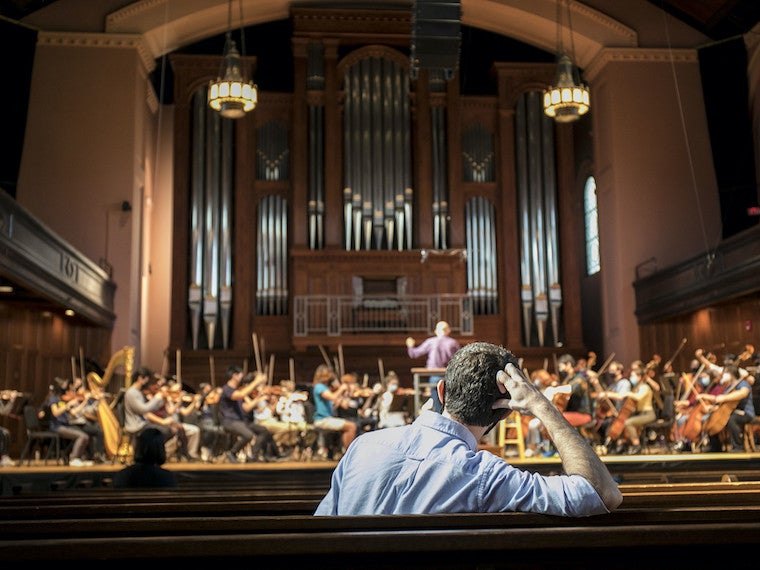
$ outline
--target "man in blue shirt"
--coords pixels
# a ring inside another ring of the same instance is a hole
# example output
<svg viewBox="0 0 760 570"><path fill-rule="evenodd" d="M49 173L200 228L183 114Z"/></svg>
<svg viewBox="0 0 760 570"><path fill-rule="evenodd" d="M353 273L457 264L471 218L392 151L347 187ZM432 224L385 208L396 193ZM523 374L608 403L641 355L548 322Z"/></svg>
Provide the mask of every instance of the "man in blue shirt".
<svg viewBox="0 0 760 570"><path fill-rule="evenodd" d="M611 512L622 502L622 495L608 470L584 438L519 370L515 357L507 349L477 341L460 349L449 362L444 379L436 387L444 408L441 414L426 410L411 425L370 432L354 441L334 471L330 489L317 508L315 515L374 515L522 511L571 516L583 516ZM566 474L546 476L517 469L490 452L478 450L478 441L511 409L533 415L542 421L562 460Z"/></svg>

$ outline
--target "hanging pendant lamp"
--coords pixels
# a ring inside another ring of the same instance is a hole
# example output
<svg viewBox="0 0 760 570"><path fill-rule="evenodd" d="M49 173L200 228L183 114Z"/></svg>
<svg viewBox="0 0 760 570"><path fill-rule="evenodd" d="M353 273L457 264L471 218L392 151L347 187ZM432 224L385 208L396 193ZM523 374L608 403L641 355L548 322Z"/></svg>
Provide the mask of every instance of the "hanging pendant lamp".
<svg viewBox="0 0 760 570"><path fill-rule="evenodd" d="M590 95L589 88L581 82L578 70L572 59L574 52L574 46L569 4L567 8L567 18L571 44L571 49L569 55L565 50L562 37L562 4L567 0L557 0L558 51L557 70L554 85L547 88L544 92L543 105L545 114L561 123L566 123L575 121L590 110Z"/></svg>
<svg viewBox="0 0 760 570"><path fill-rule="evenodd" d="M258 97L257 86L246 78L244 73L243 60L245 54L244 35L241 27L241 43L243 50L243 58L238 51L236 44L232 37L232 0L230 0L228 14L228 29L226 33L223 59L216 81L210 82L208 90L208 103L210 107L226 118L236 119L241 118L256 107ZM242 26L242 0L241 1L241 14L240 18Z"/></svg>

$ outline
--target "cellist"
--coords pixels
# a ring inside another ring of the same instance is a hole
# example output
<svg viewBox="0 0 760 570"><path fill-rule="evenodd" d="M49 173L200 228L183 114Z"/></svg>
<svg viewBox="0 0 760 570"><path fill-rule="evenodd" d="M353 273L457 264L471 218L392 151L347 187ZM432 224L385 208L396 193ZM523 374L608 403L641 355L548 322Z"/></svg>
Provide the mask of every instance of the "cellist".
<svg viewBox="0 0 760 570"><path fill-rule="evenodd" d="M597 430L603 441L606 439L608 429L619 413L626 395L630 392L632 387L629 379L623 373L624 367L622 363L618 361L612 361L608 368L608 373L610 377L609 384L606 390L597 393L597 410L602 405L605 400L613 402L615 411L611 410L597 423Z"/></svg>
<svg viewBox="0 0 760 570"><path fill-rule="evenodd" d="M755 411L753 402L751 385L747 377L741 377L737 366L733 364L724 365L719 384L725 387L723 393L718 395L710 394L698 394L698 399L711 405L709 415L705 422L705 429L709 438L709 445L707 451L714 452L723 451L720 435L724 428L729 432L731 443L730 452L744 452L744 426L755 418ZM716 420L716 425L712 426L710 420Z"/></svg>
<svg viewBox="0 0 760 570"><path fill-rule="evenodd" d="M703 403L697 400L697 395L711 388L711 380L710 373L706 371L704 365L699 365L699 360L695 358L691 363L689 372L680 374L678 391L679 395L674 402L675 417L672 448L674 452L692 451L692 444L701 435L702 417L705 411Z"/></svg>
<svg viewBox="0 0 760 570"><path fill-rule="evenodd" d="M629 375L631 386L631 391L621 398L624 402L621 411L625 409L625 401L634 402L635 406L627 418L621 412L612 424L614 425L623 419L624 432L631 444L627 454L636 454L641 452L639 429L656 420L656 415L653 404L653 391L646 379L647 374L643 361L637 360L632 363ZM620 441L616 447L616 452L620 453L624 450ZM608 430L608 436L612 431L611 426Z"/></svg>

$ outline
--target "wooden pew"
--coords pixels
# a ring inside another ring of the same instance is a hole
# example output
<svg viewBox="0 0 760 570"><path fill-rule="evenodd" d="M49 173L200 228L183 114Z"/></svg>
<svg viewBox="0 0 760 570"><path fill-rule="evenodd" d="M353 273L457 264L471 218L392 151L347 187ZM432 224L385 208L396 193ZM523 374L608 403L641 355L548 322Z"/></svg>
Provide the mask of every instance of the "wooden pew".
<svg viewBox="0 0 760 570"><path fill-rule="evenodd" d="M140 519L114 519L99 529L76 520L39 522L35 537L21 533L0 536L0 554L5 562L39 560L201 562L212 563L249 562L284 565L311 563L311 567L362 568L409 567L412 561L420 568L470 568L523 566L527 568L589 568L591 560L607 560L606 567L625 568L644 565L646 569L672 567L672 555L679 556L679 566L698 563L700 568L713 556L755 545L760 532L760 518L757 507L722 508L624 509L611 514L578 519L521 513L452 515L344 517L315 517L309 516Z"/></svg>
<svg viewBox="0 0 760 570"><path fill-rule="evenodd" d="M577 519L524 513L358 517L311 517L322 491L243 491L239 489L187 492L172 490L112 490L0 498L0 559L11 561L60 560L102 561L245 562L340 567L386 568L414 565L421 568L496 568L518 566L529 568L589 568L589 560L605 560L604 567L650 569L663 567L675 553L681 566L703 567L730 552L744 551L760 541L760 482L695 483L620 485L625 498L622 507L612 514ZM732 563L732 570L755 558L748 556Z"/></svg>

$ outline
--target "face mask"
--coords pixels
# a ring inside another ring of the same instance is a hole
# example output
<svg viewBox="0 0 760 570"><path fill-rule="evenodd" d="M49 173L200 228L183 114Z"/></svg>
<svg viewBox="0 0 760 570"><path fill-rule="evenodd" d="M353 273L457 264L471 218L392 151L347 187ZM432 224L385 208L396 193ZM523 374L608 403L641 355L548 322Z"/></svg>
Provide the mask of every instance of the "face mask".
<svg viewBox="0 0 760 570"><path fill-rule="evenodd" d="M709 378L705 376L700 376L699 380L699 384L703 387L707 387L709 384Z"/></svg>
<svg viewBox="0 0 760 570"><path fill-rule="evenodd" d="M630 379L631 384L634 386L638 384L639 380L639 376L636 374L631 374Z"/></svg>
<svg viewBox="0 0 760 570"><path fill-rule="evenodd" d="M391 385L388 387L388 391L392 393L396 392L398 388L398 386L396 385Z"/></svg>

